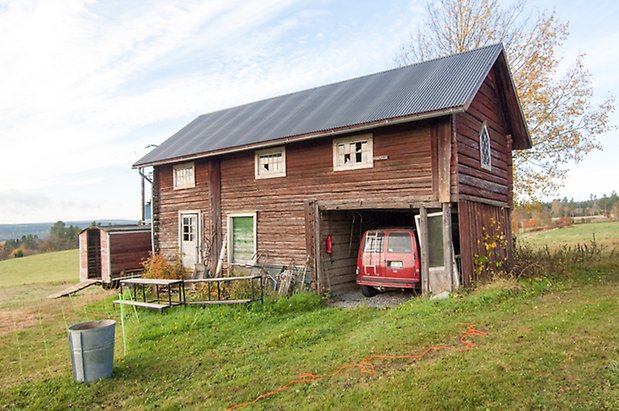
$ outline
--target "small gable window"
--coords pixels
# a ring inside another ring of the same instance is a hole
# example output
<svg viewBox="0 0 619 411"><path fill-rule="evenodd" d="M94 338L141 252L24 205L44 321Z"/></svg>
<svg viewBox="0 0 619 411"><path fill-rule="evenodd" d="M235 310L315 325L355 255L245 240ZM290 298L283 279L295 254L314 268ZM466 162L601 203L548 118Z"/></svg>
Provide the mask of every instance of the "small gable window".
<svg viewBox="0 0 619 411"><path fill-rule="evenodd" d="M334 139L333 146L333 163L334 171L348 170L362 168L373 168L373 141L371 133L365 135Z"/></svg>
<svg viewBox="0 0 619 411"><path fill-rule="evenodd" d="M189 163L186 163L174 166L173 170L174 182L174 189L190 188L195 187L195 167L193 162Z"/></svg>
<svg viewBox="0 0 619 411"><path fill-rule="evenodd" d="M484 122L481 129L480 136L480 160L482 169L491 170L491 153L490 138L489 133L486 122Z"/></svg>
<svg viewBox="0 0 619 411"><path fill-rule="evenodd" d="M278 148L256 151L255 158L255 176L257 179L264 178L281 177L286 176L286 164L285 147L278 147Z"/></svg>

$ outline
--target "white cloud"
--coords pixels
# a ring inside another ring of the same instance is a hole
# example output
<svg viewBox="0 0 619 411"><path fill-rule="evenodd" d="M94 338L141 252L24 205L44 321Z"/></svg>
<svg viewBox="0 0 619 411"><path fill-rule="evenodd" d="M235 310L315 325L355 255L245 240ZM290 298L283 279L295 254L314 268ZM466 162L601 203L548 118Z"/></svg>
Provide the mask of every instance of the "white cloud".
<svg viewBox="0 0 619 411"><path fill-rule="evenodd" d="M7 204L0 211L0 223L27 219L28 213L38 220L45 213L71 212L81 215L90 209L93 213L105 203L110 214L97 217L118 217L117 211L138 208L137 173L128 168L145 153L144 145L159 143L199 114L383 69L384 61L367 57L384 55L387 34L373 34L361 23L346 22L353 31L334 34L325 31L321 21L340 18L315 6L313 2L272 0L257 2L236 0L173 2L162 0L145 3L99 2L88 0L55 1L17 0L0 7L0 90L0 194L7 198L7 192L18 193L9 204L23 204L20 210ZM98 170L123 170L124 178L135 179L130 183L119 181L126 195L106 203L117 191L109 176ZM81 208L85 194L99 200ZM46 198L47 207L38 207L35 198Z"/></svg>

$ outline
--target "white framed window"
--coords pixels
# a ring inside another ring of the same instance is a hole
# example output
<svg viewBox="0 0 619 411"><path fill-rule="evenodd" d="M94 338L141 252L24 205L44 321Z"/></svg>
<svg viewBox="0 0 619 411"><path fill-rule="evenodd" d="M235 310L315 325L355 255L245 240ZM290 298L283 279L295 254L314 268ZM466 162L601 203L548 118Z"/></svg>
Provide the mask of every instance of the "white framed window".
<svg viewBox="0 0 619 411"><path fill-rule="evenodd" d="M256 212L244 212L242 213L233 213L228 215L227 220L228 261L230 265L234 265L253 264L257 249L257 216Z"/></svg>
<svg viewBox="0 0 619 411"><path fill-rule="evenodd" d="M195 166L193 162L176 165L173 167L173 171L174 189L178 189L195 187Z"/></svg>
<svg viewBox="0 0 619 411"><path fill-rule="evenodd" d="M255 152L255 179L265 178L280 177L286 176L286 156L285 147L280 147L257 151Z"/></svg>
<svg viewBox="0 0 619 411"><path fill-rule="evenodd" d="M481 128L479 140L480 150L480 162L482 168L490 171L492 169L491 160L491 149L490 142L491 142L487 125L488 124L484 121Z"/></svg>
<svg viewBox="0 0 619 411"><path fill-rule="evenodd" d="M364 168L373 168L373 139L372 134L361 135L336 139L333 140L333 165L334 171L346 170Z"/></svg>

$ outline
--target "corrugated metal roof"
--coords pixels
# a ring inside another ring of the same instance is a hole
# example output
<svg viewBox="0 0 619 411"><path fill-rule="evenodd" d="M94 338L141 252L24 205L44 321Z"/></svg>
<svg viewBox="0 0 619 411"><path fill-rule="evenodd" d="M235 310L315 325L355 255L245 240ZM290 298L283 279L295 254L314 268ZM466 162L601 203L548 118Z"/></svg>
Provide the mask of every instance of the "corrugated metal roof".
<svg viewBox="0 0 619 411"><path fill-rule="evenodd" d="M438 115L450 110L462 110L468 106L503 49L502 45L498 44L466 52L341 82L247 104L199 116L189 124L138 161L134 166L141 166L212 153L220 150L266 142L288 137L299 136L384 120L434 113Z"/></svg>

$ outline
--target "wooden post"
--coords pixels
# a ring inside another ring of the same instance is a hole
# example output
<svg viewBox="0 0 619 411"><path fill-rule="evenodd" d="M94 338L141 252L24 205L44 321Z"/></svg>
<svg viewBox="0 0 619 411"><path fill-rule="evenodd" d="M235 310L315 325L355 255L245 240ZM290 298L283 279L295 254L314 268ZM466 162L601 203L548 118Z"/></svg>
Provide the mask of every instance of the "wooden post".
<svg viewBox="0 0 619 411"><path fill-rule="evenodd" d="M425 207L421 205L420 210L420 221L419 234L421 253L421 269L422 291L422 295L429 295L429 256L428 249L429 245L428 238L428 226L427 211Z"/></svg>
<svg viewBox="0 0 619 411"><path fill-rule="evenodd" d="M450 202L451 180L451 176L450 172L451 166L451 128L449 122L444 122L438 125L437 133L438 145L438 201L442 203L446 203Z"/></svg>
<svg viewBox="0 0 619 411"><path fill-rule="evenodd" d="M315 288L317 284L317 277L316 273L317 267L315 256L315 221L314 208L315 200L304 200L305 234L306 246L307 264L310 264L310 274Z"/></svg>
<svg viewBox="0 0 619 411"><path fill-rule="evenodd" d="M314 259L316 279L316 285L319 292L323 291L324 287L322 275L323 275L322 257L321 246L321 224L320 211L317 200L313 202L314 213Z"/></svg>
<svg viewBox="0 0 619 411"><path fill-rule="evenodd" d="M458 287L457 274L454 269L453 264L453 242L452 237L451 214L451 203L443 203L442 207L443 217L443 251L445 272L449 275L450 281L450 291L454 291Z"/></svg>
<svg viewBox="0 0 619 411"><path fill-rule="evenodd" d="M211 274L219 264L218 256L221 251L220 245L224 240L222 237L221 210L221 190L220 161L217 159L209 159L208 168L209 181L208 185L209 195L210 227L210 236L211 244L210 255L205 257L208 257Z"/></svg>

